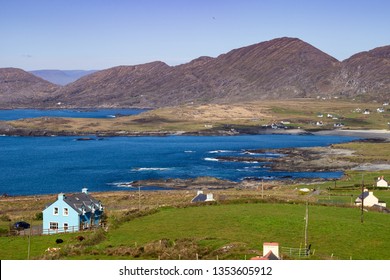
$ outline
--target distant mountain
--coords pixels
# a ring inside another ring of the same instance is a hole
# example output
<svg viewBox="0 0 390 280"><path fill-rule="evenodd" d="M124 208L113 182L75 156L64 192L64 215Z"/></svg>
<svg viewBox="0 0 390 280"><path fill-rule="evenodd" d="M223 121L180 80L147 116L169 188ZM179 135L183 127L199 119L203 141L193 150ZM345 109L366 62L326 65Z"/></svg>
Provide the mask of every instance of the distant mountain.
<svg viewBox="0 0 390 280"><path fill-rule="evenodd" d="M39 77L54 84L61 85L63 86L73 82L84 76L91 74L97 71L98 70L35 70L33 71L28 71L31 73L38 77Z"/></svg>
<svg viewBox="0 0 390 280"><path fill-rule="evenodd" d="M196 103L215 102L230 102L271 98L284 98L312 96L335 87L332 81L336 72L341 68L340 63L335 59L301 40L292 38L281 38L234 50L217 58L201 57L183 65L171 67L161 62L156 62L134 66L121 66L112 68L94 73L58 90L54 102L60 102L73 106L120 106L155 107L175 105L192 102Z"/></svg>
<svg viewBox="0 0 390 280"><path fill-rule="evenodd" d="M55 107L59 102L62 106L73 107L153 107L172 106L181 104L220 103L228 103L267 99L281 99L313 97L328 97L335 96L339 97L386 100L390 91L390 46L381 47L370 51L357 54L346 60L341 62L302 40L295 38L280 38L236 49L215 58L209 57L200 57L188 63L172 67L162 62L154 62L132 66L118 66L87 75L68 85L58 88L53 94L45 95L45 99L39 101L48 107Z"/></svg>
<svg viewBox="0 0 390 280"><path fill-rule="evenodd" d="M366 96L388 101L390 98L390 46L384 46L366 52L362 52L354 55L342 63L343 68L340 75L341 79L344 83L344 87L342 89L344 93L349 96Z"/></svg>
<svg viewBox="0 0 390 280"><path fill-rule="evenodd" d="M39 105L44 106L41 102L45 100L59 88L58 86L46 81L20 69L14 68L0 68L0 108L10 107L14 106L19 107L33 107Z"/></svg>

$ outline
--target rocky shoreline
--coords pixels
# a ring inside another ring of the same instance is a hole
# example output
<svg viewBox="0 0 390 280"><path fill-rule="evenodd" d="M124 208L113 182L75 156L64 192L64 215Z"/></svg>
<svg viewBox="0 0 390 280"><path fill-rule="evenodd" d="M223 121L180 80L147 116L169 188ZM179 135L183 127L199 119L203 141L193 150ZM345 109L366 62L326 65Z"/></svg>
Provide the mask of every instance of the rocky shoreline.
<svg viewBox="0 0 390 280"><path fill-rule="evenodd" d="M342 171L356 167L359 164L345 160L345 157L352 155L352 151L344 149L334 149L331 147L312 147L308 148L293 148L271 149L250 150L245 151L256 156L251 157L217 157L218 160L227 161L256 162L263 166L267 167L274 171L279 171L306 172ZM272 157L266 155L272 154Z"/></svg>

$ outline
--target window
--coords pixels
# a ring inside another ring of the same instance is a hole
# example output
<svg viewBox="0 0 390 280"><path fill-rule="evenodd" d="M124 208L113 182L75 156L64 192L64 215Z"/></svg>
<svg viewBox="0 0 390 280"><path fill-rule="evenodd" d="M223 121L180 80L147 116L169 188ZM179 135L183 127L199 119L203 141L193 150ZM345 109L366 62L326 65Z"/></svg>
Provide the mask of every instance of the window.
<svg viewBox="0 0 390 280"><path fill-rule="evenodd" d="M68 223L65 223L63 224L64 230L65 231L69 230L68 229Z"/></svg>
<svg viewBox="0 0 390 280"><path fill-rule="evenodd" d="M59 208L58 207L54 207L53 211L53 215L58 215L59 211Z"/></svg>
<svg viewBox="0 0 390 280"><path fill-rule="evenodd" d="M64 216L68 216L68 208L64 208L63 210L63 214Z"/></svg>
<svg viewBox="0 0 390 280"><path fill-rule="evenodd" d="M50 222L50 229L53 230L57 230L58 228L58 223L56 222Z"/></svg>

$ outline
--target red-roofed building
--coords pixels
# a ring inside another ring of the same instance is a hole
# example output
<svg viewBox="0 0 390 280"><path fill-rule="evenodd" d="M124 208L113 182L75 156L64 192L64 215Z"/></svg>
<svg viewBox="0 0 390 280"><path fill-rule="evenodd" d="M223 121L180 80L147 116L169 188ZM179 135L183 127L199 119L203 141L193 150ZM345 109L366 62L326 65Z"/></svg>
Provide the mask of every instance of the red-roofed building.
<svg viewBox="0 0 390 280"><path fill-rule="evenodd" d="M257 256L250 259L252 260L280 260L279 253L279 243L273 242L267 242L263 243L263 256Z"/></svg>

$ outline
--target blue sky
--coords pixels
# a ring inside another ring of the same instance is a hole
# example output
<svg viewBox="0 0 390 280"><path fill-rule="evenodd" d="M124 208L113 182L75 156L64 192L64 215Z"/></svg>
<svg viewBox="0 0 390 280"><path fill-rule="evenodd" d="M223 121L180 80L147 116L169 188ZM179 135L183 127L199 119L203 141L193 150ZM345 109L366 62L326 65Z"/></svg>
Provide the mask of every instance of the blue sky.
<svg viewBox="0 0 390 280"><path fill-rule="evenodd" d="M184 63L203 55L214 57L233 49L285 36L300 38L341 61L358 52L390 44L390 1L367 0L336 0L296 0L292 1L280 0L196 0L121 0L0 0L0 67L16 67L26 70L49 69L103 69L120 65L134 65L159 60L171 65Z"/></svg>

